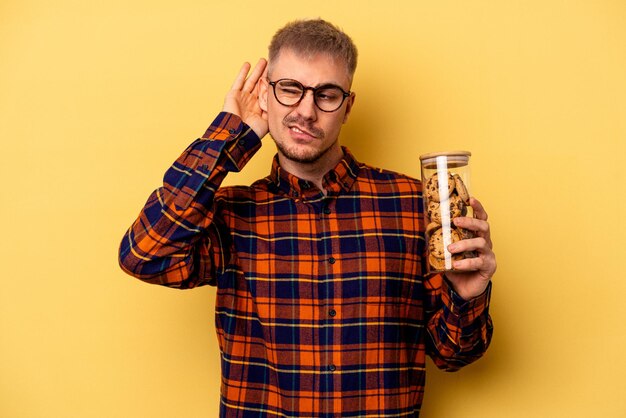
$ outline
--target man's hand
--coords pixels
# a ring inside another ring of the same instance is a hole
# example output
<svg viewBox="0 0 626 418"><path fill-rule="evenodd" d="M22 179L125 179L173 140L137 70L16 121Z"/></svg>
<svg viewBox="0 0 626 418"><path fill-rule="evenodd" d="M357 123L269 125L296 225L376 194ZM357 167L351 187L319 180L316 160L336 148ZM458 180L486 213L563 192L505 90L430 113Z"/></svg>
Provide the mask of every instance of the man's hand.
<svg viewBox="0 0 626 418"><path fill-rule="evenodd" d="M475 238L462 240L450 245L447 249L452 253L461 253L465 251L474 251L478 256L474 258L470 258L453 262L454 271L449 271L444 274L451 283L456 293L464 299L469 300L483 293L487 287L496 269L496 259L493 251L489 225L487 221L488 216L481 203L476 198L470 198L470 204L474 212L474 217L459 217L453 219L455 225L459 227L474 231Z"/></svg>
<svg viewBox="0 0 626 418"><path fill-rule="evenodd" d="M266 72L267 61L261 58L251 73L248 76L251 66L248 62L243 64L239 73L226 97L224 102L223 111L237 115L241 118L243 122L250 126L259 137L263 138L268 132L267 114L259 107L259 85Z"/></svg>

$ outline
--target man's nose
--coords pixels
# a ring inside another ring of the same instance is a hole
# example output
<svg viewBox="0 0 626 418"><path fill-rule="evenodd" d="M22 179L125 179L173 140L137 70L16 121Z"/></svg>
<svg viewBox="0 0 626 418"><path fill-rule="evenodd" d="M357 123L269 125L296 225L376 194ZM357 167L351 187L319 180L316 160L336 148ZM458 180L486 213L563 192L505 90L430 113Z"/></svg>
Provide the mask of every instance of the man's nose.
<svg viewBox="0 0 626 418"><path fill-rule="evenodd" d="M315 120L316 118L317 110L316 105L314 99L314 92L311 90L306 90L304 96L296 107L296 111L303 117L307 119L311 119Z"/></svg>

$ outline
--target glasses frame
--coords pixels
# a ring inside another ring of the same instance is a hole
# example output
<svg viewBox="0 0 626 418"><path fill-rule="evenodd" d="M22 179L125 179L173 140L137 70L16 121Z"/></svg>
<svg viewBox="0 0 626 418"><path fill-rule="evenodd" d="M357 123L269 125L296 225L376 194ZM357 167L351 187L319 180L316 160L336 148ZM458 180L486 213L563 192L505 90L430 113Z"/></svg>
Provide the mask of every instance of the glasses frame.
<svg viewBox="0 0 626 418"><path fill-rule="evenodd" d="M316 107L321 111L326 113L330 113L335 112L340 109L344 102L346 98L350 97L352 93L351 91L346 92L343 88L334 84L325 84L315 87L306 86L296 80L287 78L283 78L275 81L270 81L268 78L268 84L272 86L273 90L274 96L279 103L284 106L289 107L293 107L298 106L305 96L308 90L311 90L313 93L313 100ZM296 83L302 87L302 93L300 98L294 103L289 105L282 102L278 97L276 91L276 85L282 81L290 81ZM317 98L316 94L318 90L326 88L330 87L339 89L342 93L342 99L338 106L333 110L323 110L317 102Z"/></svg>

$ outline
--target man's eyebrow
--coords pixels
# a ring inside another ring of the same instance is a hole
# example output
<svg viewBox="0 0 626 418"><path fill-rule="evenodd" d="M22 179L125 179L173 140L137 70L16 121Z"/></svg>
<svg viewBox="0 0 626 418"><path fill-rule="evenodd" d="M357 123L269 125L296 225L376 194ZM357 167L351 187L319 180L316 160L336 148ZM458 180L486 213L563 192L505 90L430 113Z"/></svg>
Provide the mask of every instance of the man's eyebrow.
<svg viewBox="0 0 626 418"><path fill-rule="evenodd" d="M293 78L285 77L286 78L281 78L278 80L287 80L296 82L300 84L304 87L318 88L321 87L337 87L345 91L348 91L342 87L339 82L327 81L321 82L311 86L306 85L298 80Z"/></svg>

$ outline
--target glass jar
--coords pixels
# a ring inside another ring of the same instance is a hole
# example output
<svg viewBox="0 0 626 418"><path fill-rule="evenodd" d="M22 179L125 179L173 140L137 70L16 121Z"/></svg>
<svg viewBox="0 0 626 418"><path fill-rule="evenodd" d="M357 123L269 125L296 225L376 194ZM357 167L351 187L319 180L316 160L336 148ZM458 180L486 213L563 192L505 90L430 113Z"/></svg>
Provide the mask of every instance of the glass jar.
<svg viewBox="0 0 626 418"><path fill-rule="evenodd" d="M424 203L425 232L427 245L428 273L440 272L453 270L452 261L476 256L470 252L451 254L448 250L449 245L460 240L473 237L472 231L457 227L453 224L452 219L461 216L473 216L472 209L469 204L470 195L469 190L470 177L469 160L471 153L467 151L451 151L420 155Z"/></svg>

